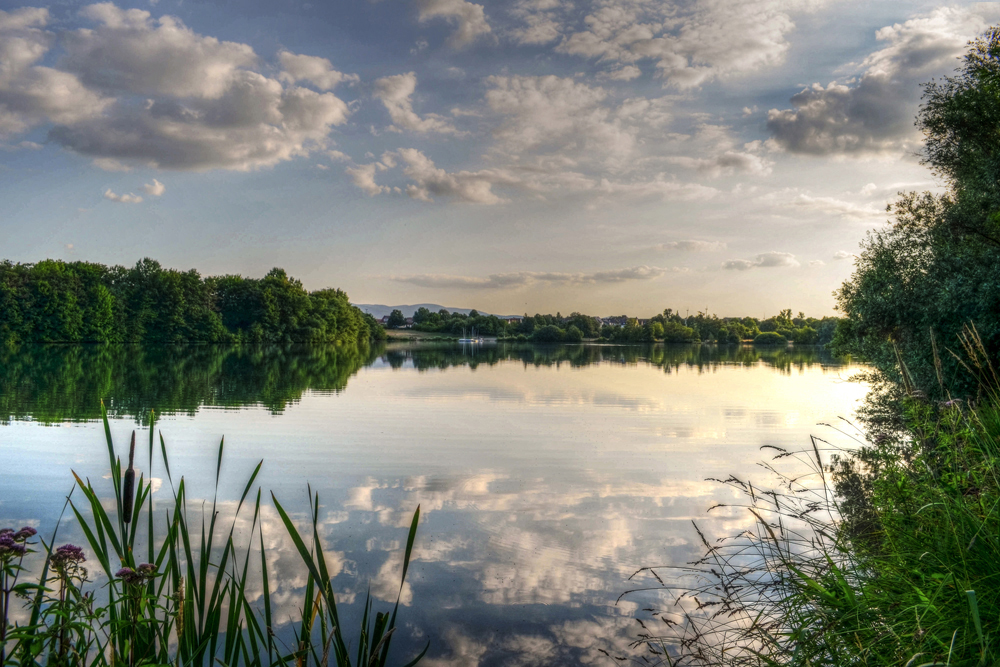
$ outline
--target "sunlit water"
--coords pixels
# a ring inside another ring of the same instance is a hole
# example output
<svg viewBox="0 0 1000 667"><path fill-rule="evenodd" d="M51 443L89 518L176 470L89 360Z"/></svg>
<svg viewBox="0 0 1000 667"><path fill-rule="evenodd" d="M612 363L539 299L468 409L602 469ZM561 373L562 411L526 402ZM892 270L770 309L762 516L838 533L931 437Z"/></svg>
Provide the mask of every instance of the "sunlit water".
<svg viewBox="0 0 1000 667"><path fill-rule="evenodd" d="M735 508L707 516L708 506L732 499L732 491L708 478L747 477L766 487L770 475L756 463L772 458L761 446L805 449L811 433L835 440L837 432L816 424L850 417L867 388L848 379L859 369L819 351L699 347L433 347L422 344L359 355L329 350L279 350L39 348L0 355L0 526L36 525L45 534L52 529L72 481L71 470L107 486L107 452L98 416L102 398L115 416L110 425L120 452L134 427L146 442L138 416L157 408L175 482L184 474L192 498L212 498L219 439L226 443L220 492L222 514L230 513L258 459L265 459L258 484L304 517L307 482L321 495L323 534L334 568L342 618L356 616L368 585L379 599L395 602L406 527L418 503L423 512L393 653L401 659L431 642L427 665L508 665L609 664L606 654L627 656L638 601L629 597L615 605L633 572L644 565L687 562L701 554L692 518L710 535L733 534L750 521ZM273 579L290 594L304 582L303 570L270 505L263 512ZM163 482L155 496L165 507L171 493L158 455L151 473ZM72 522L65 522L64 540L84 541ZM294 594L277 616L296 614ZM137 461L148 476L145 448Z"/></svg>

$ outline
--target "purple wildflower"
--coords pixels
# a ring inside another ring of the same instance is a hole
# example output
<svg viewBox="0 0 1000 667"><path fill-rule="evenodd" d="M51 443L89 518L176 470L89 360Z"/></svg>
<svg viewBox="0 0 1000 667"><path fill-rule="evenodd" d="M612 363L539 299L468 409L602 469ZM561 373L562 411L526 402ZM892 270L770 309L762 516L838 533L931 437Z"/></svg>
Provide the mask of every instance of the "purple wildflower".
<svg viewBox="0 0 1000 667"><path fill-rule="evenodd" d="M156 571L156 566L151 563L143 563L137 566L137 571L144 576L148 577L154 575Z"/></svg>
<svg viewBox="0 0 1000 667"><path fill-rule="evenodd" d="M86 561L82 548L71 544L67 544L58 547L51 557L50 562L53 567L60 570L65 568L71 564L75 564Z"/></svg>
<svg viewBox="0 0 1000 667"><path fill-rule="evenodd" d="M13 535L14 540L17 541L22 542L36 535L37 533L36 529L28 526L23 527Z"/></svg>
<svg viewBox="0 0 1000 667"><path fill-rule="evenodd" d="M137 585L142 583L144 578L143 575L128 567L124 567L117 571L115 576L121 580L126 584L131 585Z"/></svg>
<svg viewBox="0 0 1000 667"><path fill-rule="evenodd" d="M10 533L5 533L0 536L0 560L7 560L13 557L23 556L26 550L25 545L15 542Z"/></svg>
<svg viewBox="0 0 1000 667"><path fill-rule="evenodd" d="M15 532L13 529L7 528L2 528L4 529L0 529L0 536L6 535L8 534L12 534Z"/></svg>

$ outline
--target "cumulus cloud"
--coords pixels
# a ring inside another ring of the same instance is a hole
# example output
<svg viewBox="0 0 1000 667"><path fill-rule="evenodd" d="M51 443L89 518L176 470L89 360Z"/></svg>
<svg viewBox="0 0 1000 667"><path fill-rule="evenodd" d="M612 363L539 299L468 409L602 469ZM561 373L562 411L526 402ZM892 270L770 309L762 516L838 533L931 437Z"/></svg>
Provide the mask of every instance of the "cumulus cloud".
<svg viewBox="0 0 1000 667"><path fill-rule="evenodd" d="M851 258L855 256L854 254L847 251L840 250L833 254L833 260L842 260Z"/></svg>
<svg viewBox="0 0 1000 667"><path fill-rule="evenodd" d="M521 180L500 170L462 171L450 173L437 167L426 155L415 149L402 149L397 153L404 163L403 172L412 182L406 189L410 197L424 201L432 201L432 195L449 198L461 202L481 204L495 204L505 201L491 190L494 184L519 185Z"/></svg>
<svg viewBox="0 0 1000 667"><path fill-rule="evenodd" d="M366 165L353 166L346 169L354 184L372 196L384 193L404 191L401 187L378 184L375 180L376 173L389 171L399 167L402 174L408 181L404 190L411 198L432 203L437 196L454 202L491 205L507 201L491 190L495 185L517 187L529 187L521 177L501 169L449 172L436 166L432 160L419 150L408 148L384 153L380 160Z"/></svg>
<svg viewBox="0 0 1000 667"><path fill-rule="evenodd" d="M113 201L121 203L130 203L137 204L143 201L142 197L131 193L119 195L115 193L109 188L103 194L104 198Z"/></svg>
<svg viewBox="0 0 1000 667"><path fill-rule="evenodd" d="M355 74L345 74L334 69L332 64L328 59L312 56L296 54L287 51L283 51L278 54L279 61L284 69L279 78L289 83L295 83L299 81L307 81L322 90L332 90L342 82L357 83L361 79Z"/></svg>
<svg viewBox="0 0 1000 667"><path fill-rule="evenodd" d="M759 254L752 260L742 259L738 259L728 260L722 263L722 268L728 270L740 270L740 271L758 268L797 267L800 265L793 254L773 251Z"/></svg>
<svg viewBox="0 0 1000 667"><path fill-rule="evenodd" d="M858 78L824 85L816 83L790 98L793 109L771 109L768 114L768 126L774 145L791 152L819 155L873 155L899 152L920 138L912 124L920 94L920 84L935 76L951 73L958 64L957 58L965 52L968 40L1000 17L1000 9L994 4L978 4L968 7L949 7L879 30L875 37L886 46L867 57L860 65L861 73Z"/></svg>
<svg viewBox="0 0 1000 667"><path fill-rule="evenodd" d="M870 220L885 217L884 207L871 204L861 205L831 197L819 196L819 197L801 193L789 201L786 206L793 209L815 212L860 220Z"/></svg>
<svg viewBox="0 0 1000 667"><path fill-rule="evenodd" d="M719 192L713 188L694 183L685 183L674 181L661 172L651 179L628 181L613 181L603 178L595 192L608 195L627 196L631 198L660 197L663 201L704 201L712 198Z"/></svg>
<svg viewBox="0 0 1000 667"><path fill-rule="evenodd" d="M633 65L627 65L608 71L597 73L597 78L617 81L631 81L641 76L641 70L637 67Z"/></svg>
<svg viewBox="0 0 1000 667"><path fill-rule="evenodd" d="M260 74L261 61L249 46L195 33L173 16L152 17L150 12L136 9L122 10L110 2L86 6L80 15L94 25L57 35L66 52L53 68L36 65L49 51L57 36L44 30L49 18L46 10L28 9L0 13L0 134L19 132L45 122L54 123L48 138L70 150L90 157L102 168L121 169L137 164L156 168L205 170L216 168L245 170L277 164L324 147L331 128L345 122L350 112L345 102L333 95L293 85L300 78L325 89L353 76L335 72L327 61L283 52L278 56L286 70L276 79Z"/></svg>
<svg viewBox="0 0 1000 667"><path fill-rule="evenodd" d="M481 288L490 289L517 288L540 284L561 285L610 284L632 281L652 280L668 273L683 270L648 266L639 266L591 273L529 272L500 273L482 277L439 274L426 274L390 276L389 280L434 288Z"/></svg>
<svg viewBox="0 0 1000 667"><path fill-rule="evenodd" d="M524 44L542 44L559 40L556 51L626 66L619 70L626 76L634 77L640 63L651 63L655 71L671 85L681 88L697 86L716 78L736 75L781 62L788 48L787 35L794 26L792 15L810 10L821 3L810 0L779 2L772 0L697 0L687 3L656 3L639 0L593 0L579 4L580 10L562 6L555 0L516 3L510 14L521 26L511 33L515 41Z"/></svg>
<svg viewBox="0 0 1000 667"><path fill-rule="evenodd" d="M400 130L409 130L422 133L431 132L449 134L456 134L457 130L449 123L437 114L429 114L422 119L413 109L411 98L416 88L417 78L414 72L381 78L376 81L374 96L382 102L395 125L389 129Z"/></svg>
<svg viewBox="0 0 1000 667"><path fill-rule="evenodd" d="M679 240L659 244L654 248L661 251L700 252L710 252L723 250L728 246L723 242L692 240Z"/></svg>
<svg viewBox="0 0 1000 667"><path fill-rule="evenodd" d="M631 153L636 141L635 136L624 128L622 122L614 117L613 110L603 103L607 96L605 89L576 82L571 78L563 78L550 75L541 77L521 76L492 76L487 79L488 90L485 99L491 110L502 117L503 121L494 134L499 150L511 154L540 150L552 152L574 148L577 152L614 157L624 157Z"/></svg>
<svg viewBox="0 0 1000 667"><path fill-rule="evenodd" d="M160 182L156 179L153 179L152 183L143 185L143 191L148 195L156 197L162 196L166 189L165 185Z"/></svg>
<svg viewBox="0 0 1000 667"><path fill-rule="evenodd" d="M435 18L443 18L455 26L455 30L449 37L447 41L448 45L454 48L461 48L473 42L478 36L491 33L491 28L487 21L483 6L462 0L417 0L419 22L425 22Z"/></svg>
<svg viewBox="0 0 1000 667"><path fill-rule="evenodd" d="M380 185L375 181L376 163L371 164L348 167L345 171L351 178L354 185L361 189L371 196L375 196L382 193L392 191L389 187Z"/></svg>
<svg viewBox="0 0 1000 667"><path fill-rule="evenodd" d="M725 174L746 173L757 175L770 175L773 164L770 160L749 152L733 150L726 150L718 154L710 157L695 157L681 156L670 158L670 162L692 169L712 177L717 177Z"/></svg>
<svg viewBox="0 0 1000 667"><path fill-rule="evenodd" d="M522 24L509 33L515 42L525 45L540 45L547 44L559 39L561 26L555 11L560 8L560 0L519 0L514 6L510 13Z"/></svg>
<svg viewBox="0 0 1000 667"><path fill-rule="evenodd" d="M10 12L0 11L0 136L22 132L33 126L49 121L59 123L72 123L102 112L112 103L112 99L88 89L75 74L36 64L48 53L55 36L44 29L49 19L48 10L41 8L22 8Z"/></svg>

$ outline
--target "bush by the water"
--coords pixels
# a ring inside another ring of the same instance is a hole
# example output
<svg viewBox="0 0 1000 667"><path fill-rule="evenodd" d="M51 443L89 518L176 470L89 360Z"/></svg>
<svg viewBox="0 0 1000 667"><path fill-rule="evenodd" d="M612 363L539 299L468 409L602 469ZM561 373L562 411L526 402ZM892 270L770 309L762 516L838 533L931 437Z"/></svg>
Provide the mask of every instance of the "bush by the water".
<svg viewBox="0 0 1000 667"><path fill-rule="evenodd" d="M253 486L264 461L251 472L228 528L218 525L219 509L213 499L208 524L189 525L185 481L172 479L162 434L158 442L165 476L174 495L164 533L158 533L152 504L152 482L133 470L136 446L134 432L126 466L116 453L105 412L104 417L113 495L105 500L88 481L76 476L76 498L71 494L66 501L96 562L79 545L58 544L58 524L46 541L32 528L0 529L0 665L24 667L179 665L198 667L241 664L250 667L267 665L384 667L389 661L390 644L398 623L399 599L391 610L375 612L369 594L357 634L349 638L339 616L333 582L319 533L319 495L310 494L308 533L303 534L273 493L270 498L285 533L278 539L290 541L306 569L299 620L279 617L272 596L278 583L268 568L265 533L262 518L262 492ZM419 519L419 505L410 524L403 560L400 592L406 577ZM254 507L245 545L233 542L243 505ZM88 570L97 569L107 577L107 584L96 586ZM11 613L22 603L28 616L26 622L14 621ZM152 422L147 451L151 467L155 452ZM34 561L43 561L37 580L27 580ZM224 448L220 442L216 460L221 468ZM427 647L407 665L418 663ZM249 575L259 563L259 574Z"/></svg>
<svg viewBox="0 0 1000 667"><path fill-rule="evenodd" d="M756 345L785 345L789 341L783 336L775 332L766 332L760 334L753 339L753 343Z"/></svg>

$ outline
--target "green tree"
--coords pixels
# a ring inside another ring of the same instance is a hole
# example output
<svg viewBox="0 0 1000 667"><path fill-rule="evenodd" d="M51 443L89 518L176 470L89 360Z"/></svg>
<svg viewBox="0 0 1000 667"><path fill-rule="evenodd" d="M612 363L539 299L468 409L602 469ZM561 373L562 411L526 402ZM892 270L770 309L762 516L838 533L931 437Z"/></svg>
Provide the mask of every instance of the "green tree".
<svg viewBox="0 0 1000 667"><path fill-rule="evenodd" d="M387 327L395 329L405 325L405 319L401 311L395 308L390 314L387 323Z"/></svg>
<svg viewBox="0 0 1000 667"><path fill-rule="evenodd" d="M959 395L975 391L975 382L945 349L957 349L957 337L965 325L973 322L991 359L1000 352L1000 150L1000 133L995 132L1000 114L1000 31L994 28L972 44L958 75L925 85L925 100L918 115L918 125L927 136L923 161L949 185L945 195L906 193L890 208L894 218L890 227L869 233L856 260L854 273L836 294L839 308L850 320L839 327L833 339L837 350L868 357L889 380L900 380L897 349L916 387L931 395Z"/></svg>

